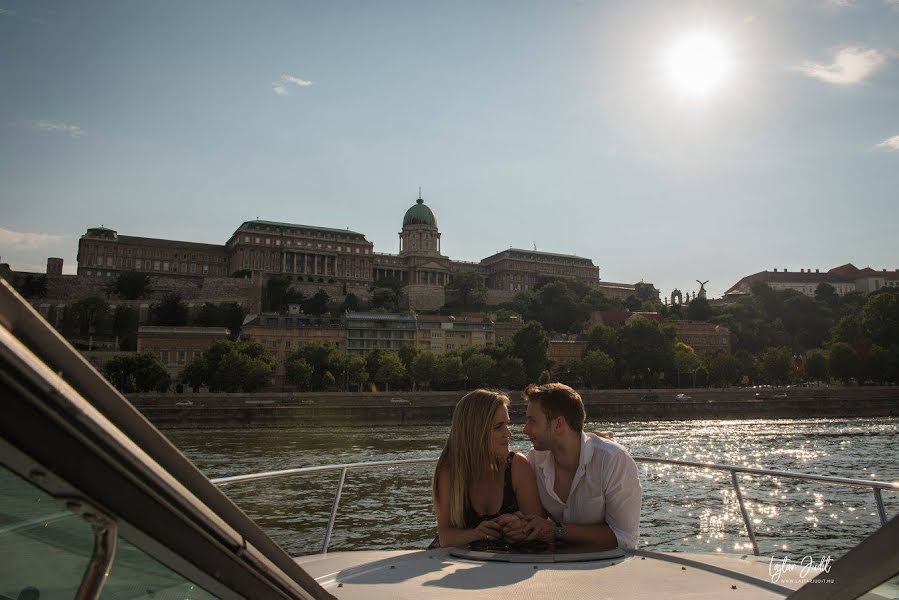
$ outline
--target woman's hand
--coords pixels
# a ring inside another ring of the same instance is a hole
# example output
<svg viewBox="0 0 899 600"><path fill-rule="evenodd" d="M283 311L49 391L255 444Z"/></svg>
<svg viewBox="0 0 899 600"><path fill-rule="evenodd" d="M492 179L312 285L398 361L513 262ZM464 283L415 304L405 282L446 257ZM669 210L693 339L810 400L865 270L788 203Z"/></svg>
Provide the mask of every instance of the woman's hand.
<svg viewBox="0 0 899 600"><path fill-rule="evenodd" d="M505 539L512 542L519 542L524 540L526 536L523 530L524 522L522 519L523 514L519 512L515 514L503 514L496 518L496 522L502 527L502 534Z"/></svg>
<svg viewBox="0 0 899 600"><path fill-rule="evenodd" d="M472 530L474 537L473 541L484 541L497 540L502 537L502 528L498 523L493 520L484 520L477 527Z"/></svg>

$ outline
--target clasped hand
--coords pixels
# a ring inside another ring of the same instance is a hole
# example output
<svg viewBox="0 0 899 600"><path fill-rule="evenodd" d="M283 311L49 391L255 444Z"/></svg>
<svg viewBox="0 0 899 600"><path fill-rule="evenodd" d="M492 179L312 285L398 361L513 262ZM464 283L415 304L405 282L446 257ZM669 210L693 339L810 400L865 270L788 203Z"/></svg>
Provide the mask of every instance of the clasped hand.
<svg viewBox="0 0 899 600"><path fill-rule="evenodd" d="M503 514L496 518L495 522L500 526L503 538L511 542L531 541L536 540L547 542L553 542L555 538L554 531L555 525L551 520L538 515L525 515L519 511L513 514Z"/></svg>

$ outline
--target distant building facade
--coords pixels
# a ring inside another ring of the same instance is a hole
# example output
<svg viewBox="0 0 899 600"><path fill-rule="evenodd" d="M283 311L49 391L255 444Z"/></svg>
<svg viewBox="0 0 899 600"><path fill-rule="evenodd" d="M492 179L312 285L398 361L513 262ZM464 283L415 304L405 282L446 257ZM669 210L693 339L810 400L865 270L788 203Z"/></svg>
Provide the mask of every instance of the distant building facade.
<svg viewBox="0 0 899 600"><path fill-rule="evenodd" d="M712 355L731 352L731 337L729 329L723 326L701 321L678 320L665 323L675 328L677 341L686 344L699 354Z"/></svg>
<svg viewBox="0 0 899 600"><path fill-rule="evenodd" d="M119 235L115 230L103 227L89 229L79 240L77 259L77 274L93 277L112 277L122 272L135 271L177 277L224 277L229 275L227 254L224 246L208 244Z"/></svg>
<svg viewBox="0 0 899 600"><path fill-rule="evenodd" d="M152 351L159 355L173 381L177 380L186 365L207 350L214 342L229 339L230 332L227 328L217 327L170 326L139 326L137 337L137 352Z"/></svg>
<svg viewBox="0 0 899 600"><path fill-rule="evenodd" d="M576 336L567 336L563 338L551 339L548 346L547 356L557 364L563 364L581 361L586 353L587 341L583 340L578 340Z"/></svg>
<svg viewBox="0 0 899 600"><path fill-rule="evenodd" d="M346 352L351 355L363 356L374 349L396 352L405 347L416 347L416 325L414 313L347 312L344 317L347 343Z"/></svg>
<svg viewBox="0 0 899 600"><path fill-rule="evenodd" d="M437 356L441 356L449 352L474 348L478 349L496 345L496 332L495 323L488 318L467 317L463 316L458 317L438 315L423 315L419 314L416 318L416 322L418 334L418 347L422 350L430 351Z"/></svg>
<svg viewBox="0 0 899 600"><path fill-rule="evenodd" d="M591 259L572 255L510 248L476 262L455 261L442 254L442 235L433 212L420 196L403 217L397 254L375 252L373 244L361 233L349 230L262 220L247 221L241 224L223 245L120 235L116 230L100 226L88 229L79 239L77 273L88 277L107 278L131 270L149 273L156 277L205 278L227 277L237 272L247 272L252 278L286 274L299 289L325 289L332 296L352 293L364 299L371 285L389 278L403 285L410 310L436 310L446 303L445 288L457 273L475 273L483 277L492 303L508 301L516 294L556 278L576 281L600 290L611 298L625 298L635 292L635 285L601 282L599 269Z"/></svg>
<svg viewBox="0 0 899 600"><path fill-rule="evenodd" d="M263 313L247 318L241 329L240 340L258 342L267 348L276 357L276 369L274 380L277 385L284 382L286 358L290 353L304 345L312 343L330 343L339 351L344 352L347 348L346 330L342 320L298 314Z"/></svg>
<svg viewBox="0 0 899 600"><path fill-rule="evenodd" d="M899 269L877 271L869 267L859 269L850 263L824 271L801 268L798 272L785 269L767 270L744 277L724 293L725 298L733 299L750 294L752 283L761 282L776 290L791 289L813 298L817 288L822 282L831 285L839 296L858 291L866 294L883 289L899 289Z"/></svg>

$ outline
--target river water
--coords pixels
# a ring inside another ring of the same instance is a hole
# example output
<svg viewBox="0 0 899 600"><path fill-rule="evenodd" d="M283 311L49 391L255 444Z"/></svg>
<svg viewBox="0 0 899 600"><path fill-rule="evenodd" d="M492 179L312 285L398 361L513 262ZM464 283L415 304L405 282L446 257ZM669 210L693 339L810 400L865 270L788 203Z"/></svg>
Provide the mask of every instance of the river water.
<svg viewBox="0 0 899 600"><path fill-rule="evenodd" d="M586 430L611 430L616 441L629 449L633 455L719 463L885 481L899 481L899 419L895 418L712 421L588 422ZM168 430L163 432L210 478L295 467L365 461L437 457L446 439L449 425L415 426ZM810 554L839 556L873 532L879 524L872 491L761 476L742 475L739 480L763 555L802 557ZM752 552L728 473L663 465L639 464L644 489L640 546L658 550ZM435 535L435 520L431 511L430 479L432 464L349 470L329 550L424 548ZM338 471L229 485L223 490L293 556L319 551L338 478ZM899 493L883 492L888 519L899 512ZM513 426L513 449L526 452L530 446L519 425Z"/></svg>

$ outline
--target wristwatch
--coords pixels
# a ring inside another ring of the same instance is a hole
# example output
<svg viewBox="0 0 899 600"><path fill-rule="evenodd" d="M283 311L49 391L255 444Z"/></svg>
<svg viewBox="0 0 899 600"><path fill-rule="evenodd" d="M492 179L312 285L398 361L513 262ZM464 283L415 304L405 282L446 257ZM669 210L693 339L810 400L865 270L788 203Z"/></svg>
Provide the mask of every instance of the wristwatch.
<svg viewBox="0 0 899 600"><path fill-rule="evenodd" d="M562 541L564 536L564 529L562 524L554 521L555 525L554 530L554 539L557 543Z"/></svg>

